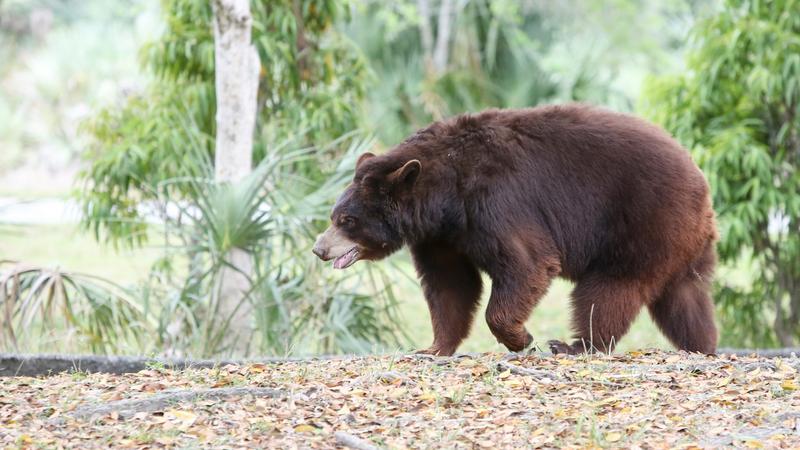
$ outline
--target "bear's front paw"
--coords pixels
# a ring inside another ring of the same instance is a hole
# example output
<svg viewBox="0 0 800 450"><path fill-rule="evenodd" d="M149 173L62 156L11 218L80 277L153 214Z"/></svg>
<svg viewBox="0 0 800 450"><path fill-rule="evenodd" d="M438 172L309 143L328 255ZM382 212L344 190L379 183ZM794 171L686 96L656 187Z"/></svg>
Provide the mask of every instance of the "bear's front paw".
<svg viewBox="0 0 800 450"><path fill-rule="evenodd" d="M517 353L522 352L533 344L533 336L524 329L519 334L513 335L505 335L498 338L498 342L506 346L509 351Z"/></svg>
<svg viewBox="0 0 800 450"><path fill-rule="evenodd" d="M547 342L551 351L554 355L561 354L573 355L577 353L574 348L570 345L562 341L556 340L551 340Z"/></svg>
<svg viewBox="0 0 800 450"><path fill-rule="evenodd" d="M420 355L445 356L449 356L454 355L455 349L446 348L437 346L432 346L428 348L416 351L415 354Z"/></svg>

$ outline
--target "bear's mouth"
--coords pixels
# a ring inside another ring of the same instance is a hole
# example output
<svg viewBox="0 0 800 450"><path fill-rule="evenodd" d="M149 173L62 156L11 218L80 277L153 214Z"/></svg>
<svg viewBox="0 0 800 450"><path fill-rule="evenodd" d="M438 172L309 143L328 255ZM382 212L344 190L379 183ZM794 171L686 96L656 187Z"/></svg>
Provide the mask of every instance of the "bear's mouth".
<svg viewBox="0 0 800 450"><path fill-rule="evenodd" d="M350 266L357 261L359 256L359 252L357 247L353 247L342 255L335 258L332 266L336 269L344 269Z"/></svg>

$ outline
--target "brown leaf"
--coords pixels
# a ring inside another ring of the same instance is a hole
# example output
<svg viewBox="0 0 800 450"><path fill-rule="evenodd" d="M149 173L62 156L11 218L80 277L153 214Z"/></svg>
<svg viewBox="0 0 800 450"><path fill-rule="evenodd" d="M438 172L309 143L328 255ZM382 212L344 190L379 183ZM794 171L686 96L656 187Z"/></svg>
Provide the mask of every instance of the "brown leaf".
<svg viewBox="0 0 800 450"><path fill-rule="evenodd" d="M317 429L317 428L311 425L307 424L301 424L294 427L295 432L302 433L312 433L318 430Z"/></svg>
<svg viewBox="0 0 800 450"><path fill-rule="evenodd" d="M155 392L163 390L166 386L164 384L156 382L157 383L149 383L145 384L140 387L140 391L149 392Z"/></svg>
<svg viewBox="0 0 800 450"><path fill-rule="evenodd" d="M261 373L265 371L266 369L266 365L261 363L255 363L248 366L248 372L253 373Z"/></svg>

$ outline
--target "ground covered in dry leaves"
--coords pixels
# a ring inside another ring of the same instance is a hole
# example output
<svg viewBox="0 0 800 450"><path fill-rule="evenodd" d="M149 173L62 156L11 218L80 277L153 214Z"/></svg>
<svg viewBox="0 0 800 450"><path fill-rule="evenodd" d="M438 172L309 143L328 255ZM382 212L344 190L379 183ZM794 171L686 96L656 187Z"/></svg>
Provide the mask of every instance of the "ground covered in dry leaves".
<svg viewBox="0 0 800 450"><path fill-rule="evenodd" d="M211 369L173 371L157 367L129 375L71 373L45 378L0 378L0 447L34 448L83 447L182 448L334 448L343 444L358 448L432 448L632 447L655 448L736 446L750 448L800 448L800 358L769 359L730 356L708 357L679 353L633 352L614 356L570 357L487 355L444 358L389 356L228 366Z"/></svg>

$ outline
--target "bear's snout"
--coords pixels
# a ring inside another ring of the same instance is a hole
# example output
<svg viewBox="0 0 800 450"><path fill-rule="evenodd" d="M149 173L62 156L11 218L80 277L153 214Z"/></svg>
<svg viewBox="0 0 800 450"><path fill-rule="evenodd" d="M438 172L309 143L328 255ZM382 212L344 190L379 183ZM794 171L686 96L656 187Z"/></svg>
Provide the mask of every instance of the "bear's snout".
<svg viewBox="0 0 800 450"><path fill-rule="evenodd" d="M312 253L313 253L323 261L327 261L329 259L327 255L327 250L324 249L318 246L318 242L312 249Z"/></svg>
<svg viewBox="0 0 800 450"><path fill-rule="evenodd" d="M327 261L331 259L329 255L329 246L325 244L326 239L327 231L326 232L318 236L312 249L312 253L322 260Z"/></svg>
<svg viewBox="0 0 800 450"><path fill-rule="evenodd" d="M360 259L360 248L357 243L347 238L341 230L335 226L331 226L322 234L318 237L312 250L312 252L324 261L334 260L333 268L340 269L347 268Z"/></svg>

